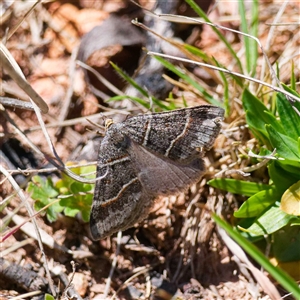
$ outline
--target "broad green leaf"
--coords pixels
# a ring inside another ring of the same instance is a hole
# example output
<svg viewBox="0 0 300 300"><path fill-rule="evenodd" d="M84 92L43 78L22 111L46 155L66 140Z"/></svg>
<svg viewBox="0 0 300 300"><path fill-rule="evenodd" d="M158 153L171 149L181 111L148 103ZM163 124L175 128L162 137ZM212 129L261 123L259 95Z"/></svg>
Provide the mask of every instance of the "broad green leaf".
<svg viewBox="0 0 300 300"><path fill-rule="evenodd" d="M247 111L246 114L246 121L249 127L253 134L262 144L266 145L266 147L270 148L271 146L270 142L269 141L269 136L267 131L265 127L265 124L262 119L257 118L257 116L249 111Z"/></svg>
<svg viewBox="0 0 300 300"><path fill-rule="evenodd" d="M71 184L70 189L70 190L73 194L77 194L91 191L93 189L93 185L91 184L83 183L75 181Z"/></svg>
<svg viewBox="0 0 300 300"><path fill-rule="evenodd" d="M300 161L290 160L284 159L286 160L282 160L278 161L282 168L287 171L294 174L298 177L300 168Z"/></svg>
<svg viewBox="0 0 300 300"><path fill-rule="evenodd" d="M45 180L39 176L35 176L32 178L32 182L28 183L27 192L31 194L32 199L35 200L34 205L35 210L38 211L50 204L51 204L45 211L48 220L51 222L56 221L58 213L62 212L63 208L60 206L59 202L55 202L59 193L57 189L54 186L52 181L50 177Z"/></svg>
<svg viewBox="0 0 300 300"><path fill-rule="evenodd" d="M83 184L79 182L75 182L71 185L70 189L72 194L68 196L63 197L60 201L60 205L64 207L64 213L68 216L73 217L79 212L81 212L83 220L86 222L89 220L89 216L91 208L93 195L90 193L85 193L89 191L90 191L92 186L88 184Z"/></svg>
<svg viewBox="0 0 300 300"><path fill-rule="evenodd" d="M292 89L288 86L283 83L281 83L281 84L286 91L298 97L299 99L299 101L295 101L294 100L293 105L300 113L300 94L298 93L293 89Z"/></svg>
<svg viewBox="0 0 300 300"><path fill-rule="evenodd" d="M90 218L91 205L90 203L89 210L88 209L81 211L81 214L83 221L88 222L89 222ZM92 201L92 195L91 197L91 203Z"/></svg>
<svg viewBox="0 0 300 300"><path fill-rule="evenodd" d="M269 124L277 131L283 134L285 134L285 131L280 121L278 120L277 119L273 114L273 113L265 111L264 113L267 115L268 119L268 124Z"/></svg>
<svg viewBox="0 0 300 300"><path fill-rule="evenodd" d="M44 299L45 300L55 300L55 299L52 295L48 294L45 294Z"/></svg>
<svg viewBox="0 0 300 300"><path fill-rule="evenodd" d="M288 136L282 134L278 132L270 125L266 125L266 128L269 134L270 141L273 148L276 148L276 152L283 158L289 160L299 162L300 160L300 155L298 151L298 145L296 141Z"/></svg>
<svg viewBox="0 0 300 300"><path fill-rule="evenodd" d="M287 213L291 215L300 216L300 181L298 181L287 189L284 193L281 198L281 202L280 209Z"/></svg>
<svg viewBox="0 0 300 300"><path fill-rule="evenodd" d="M275 202L280 200L281 194L274 188L272 189L264 190L257 193L246 200L239 209L239 210L234 213L235 218L244 218L255 217L261 214L269 207L275 203Z"/></svg>
<svg viewBox="0 0 300 300"><path fill-rule="evenodd" d="M277 98L276 100L278 113L283 127L285 131L286 135L287 135L291 138L297 141L300 135L300 118L284 95L280 93L277 94Z"/></svg>
<svg viewBox="0 0 300 300"><path fill-rule="evenodd" d="M270 120L269 115L268 115L263 112L270 112L264 104L256 97L252 94L246 89L245 89L242 95L242 99L244 110L251 113L257 118L257 122L261 122L259 123L260 125L263 121L264 126L266 124L270 124ZM261 130L265 130L265 129L260 126Z"/></svg>
<svg viewBox="0 0 300 300"><path fill-rule="evenodd" d="M38 200L46 205L49 203L48 200L50 198L54 198L58 195L58 191L55 188L51 179L52 178L48 178L45 180L39 176L33 176L32 179L32 183L31 181L28 185L27 192L31 193L31 195L34 200Z"/></svg>
<svg viewBox="0 0 300 300"><path fill-rule="evenodd" d="M281 210L280 209L277 205L275 205L269 209L262 215L256 219L252 225L248 228L243 230L257 236L273 233L287 225L291 220L296 217L287 214Z"/></svg>
<svg viewBox="0 0 300 300"><path fill-rule="evenodd" d="M59 201L55 202L53 202L59 199L50 199L48 204L52 203L51 204L45 211L46 212L46 216L49 222L53 222L57 220L57 218L58 214L62 212L64 208L59 204ZM45 207L47 205L45 205L39 201L36 201L34 204L34 208L37 212L38 211ZM42 215L44 215L44 212L41 212Z"/></svg>
<svg viewBox="0 0 300 300"><path fill-rule="evenodd" d="M300 226L287 226L274 233L272 247L273 253L277 260L283 262L287 262L300 260Z"/></svg>
<svg viewBox="0 0 300 300"><path fill-rule="evenodd" d="M269 174L270 178L278 191L282 193L287 189L293 184L299 180L300 180L300 170L296 168L294 168L294 173L289 172L283 168L282 169L282 164L278 161L272 161L268 166Z"/></svg>
<svg viewBox="0 0 300 300"><path fill-rule="evenodd" d="M65 207L64 212L64 213L66 216L74 218L80 211L81 210L69 207Z"/></svg>
<svg viewBox="0 0 300 300"><path fill-rule="evenodd" d="M232 179L220 178L215 178L217 179L210 180L208 183L210 186L236 194L239 194L247 196L251 196L263 190L266 190L271 189L273 188L269 185L258 183L244 181Z"/></svg>
<svg viewBox="0 0 300 300"><path fill-rule="evenodd" d="M60 179L56 184L56 186L59 190L62 196L60 198L60 204L64 209L65 216L66 215L74 218L76 214L80 212L82 217L83 221L88 222L91 208L92 200L92 192L94 185L80 182L76 181L68 176L63 174L61 181ZM80 166L71 169L75 174L84 176L88 178L94 178L96 174L91 174L96 170L95 166ZM73 164L72 162L68 165Z"/></svg>

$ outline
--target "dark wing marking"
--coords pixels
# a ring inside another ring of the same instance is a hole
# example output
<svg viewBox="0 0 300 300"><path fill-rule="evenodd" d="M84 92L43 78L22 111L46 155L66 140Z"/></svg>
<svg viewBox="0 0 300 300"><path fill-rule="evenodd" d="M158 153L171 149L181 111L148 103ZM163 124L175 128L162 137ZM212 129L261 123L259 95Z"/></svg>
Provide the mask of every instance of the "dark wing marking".
<svg viewBox="0 0 300 300"><path fill-rule="evenodd" d="M111 130L107 131L105 136L100 145L98 162L97 167L97 177L102 176L107 172L107 175L102 179L96 182L92 207L90 218L90 228L93 239L98 240L110 235L117 231L122 229L129 223L136 219L135 209L135 205L138 205L141 197L141 186L137 178L127 151L129 140L117 131L115 129L113 124Z"/></svg>
<svg viewBox="0 0 300 300"><path fill-rule="evenodd" d="M174 160L178 160L185 159L196 154L198 148L210 149L219 133L221 128L220 121L224 116L224 109L215 106L204 105L197 107L175 110L170 112L140 115L130 118L119 124L119 130L137 143L152 151Z"/></svg>

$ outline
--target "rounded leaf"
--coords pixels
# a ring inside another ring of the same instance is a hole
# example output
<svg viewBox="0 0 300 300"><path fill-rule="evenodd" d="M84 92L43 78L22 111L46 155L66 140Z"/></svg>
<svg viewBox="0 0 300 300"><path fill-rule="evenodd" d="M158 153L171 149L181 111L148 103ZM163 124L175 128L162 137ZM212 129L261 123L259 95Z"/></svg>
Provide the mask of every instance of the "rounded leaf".
<svg viewBox="0 0 300 300"><path fill-rule="evenodd" d="M284 193L281 199L281 204L280 206L281 210L282 210L288 214L293 215L300 216L300 181L298 181L298 182L289 187Z"/></svg>

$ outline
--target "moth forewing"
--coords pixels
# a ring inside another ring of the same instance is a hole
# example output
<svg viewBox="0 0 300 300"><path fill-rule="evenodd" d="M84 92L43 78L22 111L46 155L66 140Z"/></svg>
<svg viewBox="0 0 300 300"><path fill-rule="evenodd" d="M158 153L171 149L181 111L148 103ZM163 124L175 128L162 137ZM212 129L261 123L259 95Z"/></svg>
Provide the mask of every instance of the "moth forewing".
<svg viewBox="0 0 300 300"><path fill-rule="evenodd" d="M105 178L96 182L95 190L90 220L90 226L93 239L97 240L108 236L120 230L125 230L146 217L156 199L163 195L171 195L185 190L202 177L205 172L205 166L202 158L205 151L211 148L221 129L220 121L224 118L224 109L214 106L204 105L195 107L176 110L168 112L140 115L129 118L123 122L115 124L111 121L106 124L106 134L100 146L97 170L97 178L104 174L104 170L109 170Z"/></svg>

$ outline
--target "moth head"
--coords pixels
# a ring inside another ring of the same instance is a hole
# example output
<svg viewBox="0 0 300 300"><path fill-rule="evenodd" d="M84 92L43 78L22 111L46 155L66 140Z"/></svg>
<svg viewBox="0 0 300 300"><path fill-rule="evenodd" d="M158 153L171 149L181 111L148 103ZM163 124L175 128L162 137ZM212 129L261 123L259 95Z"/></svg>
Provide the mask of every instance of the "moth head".
<svg viewBox="0 0 300 300"><path fill-rule="evenodd" d="M114 124L114 123L113 119L106 119L105 122L105 131L107 131L109 127L113 124Z"/></svg>
<svg viewBox="0 0 300 300"><path fill-rule="evenodd" d="M111 119L107 119L105 122L105 133L106 131L105 138L104 137L105 142L113 145L118 148L123 150L127 149L130 144L130 140L129 137L122 132L122 125L120 128L121 123L116 123Z"/></svg>

